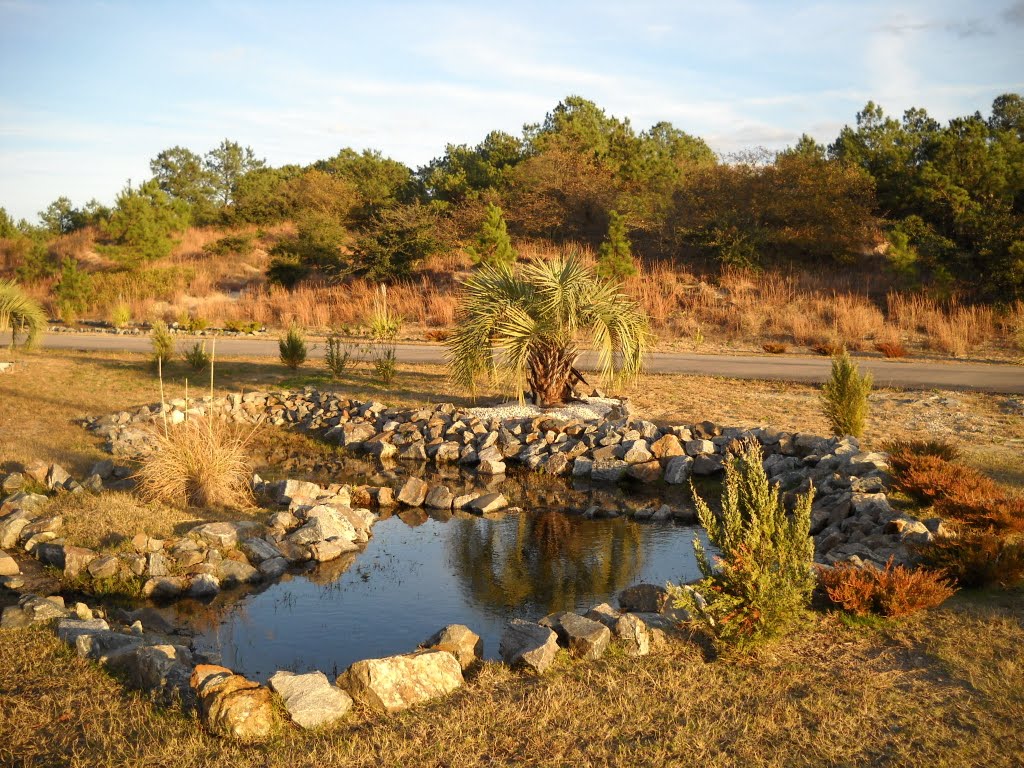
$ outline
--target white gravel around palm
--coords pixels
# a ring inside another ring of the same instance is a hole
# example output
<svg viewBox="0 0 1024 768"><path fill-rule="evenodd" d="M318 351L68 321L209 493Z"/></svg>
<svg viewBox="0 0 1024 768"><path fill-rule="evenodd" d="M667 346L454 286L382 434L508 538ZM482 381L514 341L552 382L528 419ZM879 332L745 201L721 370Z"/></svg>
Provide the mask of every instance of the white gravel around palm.
<svg viewBox="0 0 1024 768"><path fill-rule="evenodd" d="M522 419L542 416L566 420L576 419L585 420L601 420L612 407L619 404L618 400L610 398L587 397L556 408L543 408L530 404L521 404L513 401L496 406L473 408L469 409L470 413L483 420L494 418L503 419Z"/></svg>

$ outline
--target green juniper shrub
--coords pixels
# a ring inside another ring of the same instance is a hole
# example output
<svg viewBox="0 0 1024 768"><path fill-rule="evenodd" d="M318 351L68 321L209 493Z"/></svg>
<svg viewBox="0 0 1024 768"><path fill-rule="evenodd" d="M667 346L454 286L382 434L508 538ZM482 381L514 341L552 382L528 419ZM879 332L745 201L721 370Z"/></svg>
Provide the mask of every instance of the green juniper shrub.
<svg viewBox="0 0 1024 768"><path fill-rule="evenodd" d="M287 334L279 339L279 350L281 362L294 371L304 363L307 357L307 348L304 335L296 323L292 323L289 328Z"/></svg>
<svg viewBox="0 0 1024 768"><path fill-rule="evenodd" d="M872 377L869 372L861 376L857 366L844 348L841 353L833 357L830 379L823 386L821 395L824 412L830 423L833 434L840 436L849 435L860 438L863 434L869 409L868 398L872 388Z"/></svg>
<svg viewBox="0 0 1024 768"><path fill-rule="evenodd" d="M150 336L152 346L154 363L165 365L172 358L174 351L174 339L166 323L160 320L153 323Z"/></svg>
<svg viewBox="0 0 1024 768"><path fill-rule="evenodd" d="M798 496L793 514L787 513L777 485L770 485L762 463L762 450L758 444L750 444L727 462L721 514L716 514L694 489L694 498L700 520L717 552L713 560L696 538L693 545L703 579L692 585L668 585L669 593L676 607L686 609L697 623L710 635L718 649L740 648L756 641L779 635L798 622L809 604L816 581L813 569L814 544L809 532L813 491Z"/></svg>
<svg viewBox="0 0 1024 768"><path fill-rule="evenodd" d="M632 257L631 244L627 235L625 219L617 211L611 211L609 215L609 225L606 239L600 246L595 271L599 277L610 280L621 281L626 278L637 274L637 268Z"/></svg>

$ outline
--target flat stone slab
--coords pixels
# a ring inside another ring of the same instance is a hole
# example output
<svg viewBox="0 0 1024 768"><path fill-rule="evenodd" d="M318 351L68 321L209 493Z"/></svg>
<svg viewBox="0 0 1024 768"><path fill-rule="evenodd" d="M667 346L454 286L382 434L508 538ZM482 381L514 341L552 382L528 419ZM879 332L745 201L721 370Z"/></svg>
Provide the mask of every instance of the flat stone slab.
<svg viewBox="0 0 1024 768"><path fill-rule="evenodd" d="M502 493L489 493L478 497L469 503L469 509L479 514L487 514L499 511L508 507L508 502Z"/></svg>
<svg viewBox="0 0 1024 768"><path fill-rule="evenodd" d="M331 683L325 674L318 671L305 674L296 674L285 671L278 671L268 680L269 688L280 696L292 720L301 727L307 729L322 727L338 721L352 708L353 700L347 693Z"/></svg>

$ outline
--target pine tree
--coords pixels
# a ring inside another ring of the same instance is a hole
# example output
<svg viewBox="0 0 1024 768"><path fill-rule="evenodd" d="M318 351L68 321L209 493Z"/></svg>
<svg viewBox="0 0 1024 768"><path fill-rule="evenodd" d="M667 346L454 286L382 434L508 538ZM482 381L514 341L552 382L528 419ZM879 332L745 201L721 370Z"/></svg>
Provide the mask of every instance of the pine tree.
<svg viewBox="0 0 1024 768"><path fill-rule="evenodd" d="M596 270L597 274L602 278L620 281L630 276L637 274L637 269L631 254L631 246L626 229L625 219L615 211L611 211L609 215L609 223L608 232L605 240L600 247Z"/></svg>
<svg viewBox="0 0 1024 768"><path fill-rule="evenodd" d="M488 204L486 214L477 238L477 244L467 250L476 263L481 264L494 265L511 264L515 262L517 254L513 248L507 230L507 226L500 207L492 204Z"/></svg>

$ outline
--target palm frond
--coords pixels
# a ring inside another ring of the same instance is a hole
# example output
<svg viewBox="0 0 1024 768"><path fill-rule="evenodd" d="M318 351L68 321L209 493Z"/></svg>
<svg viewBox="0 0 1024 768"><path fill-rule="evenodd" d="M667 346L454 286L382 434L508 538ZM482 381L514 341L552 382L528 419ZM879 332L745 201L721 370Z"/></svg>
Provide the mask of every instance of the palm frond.
<svg viewBox="0 0 1024 768"><path fill-rule="evenodd" d="M12 347L15 342L17 332L22 331L26 333L25 348L32 347L47 327L47 317L40 304L30 297L12 280L0 280L0 332L12 330Z"/></svg>

